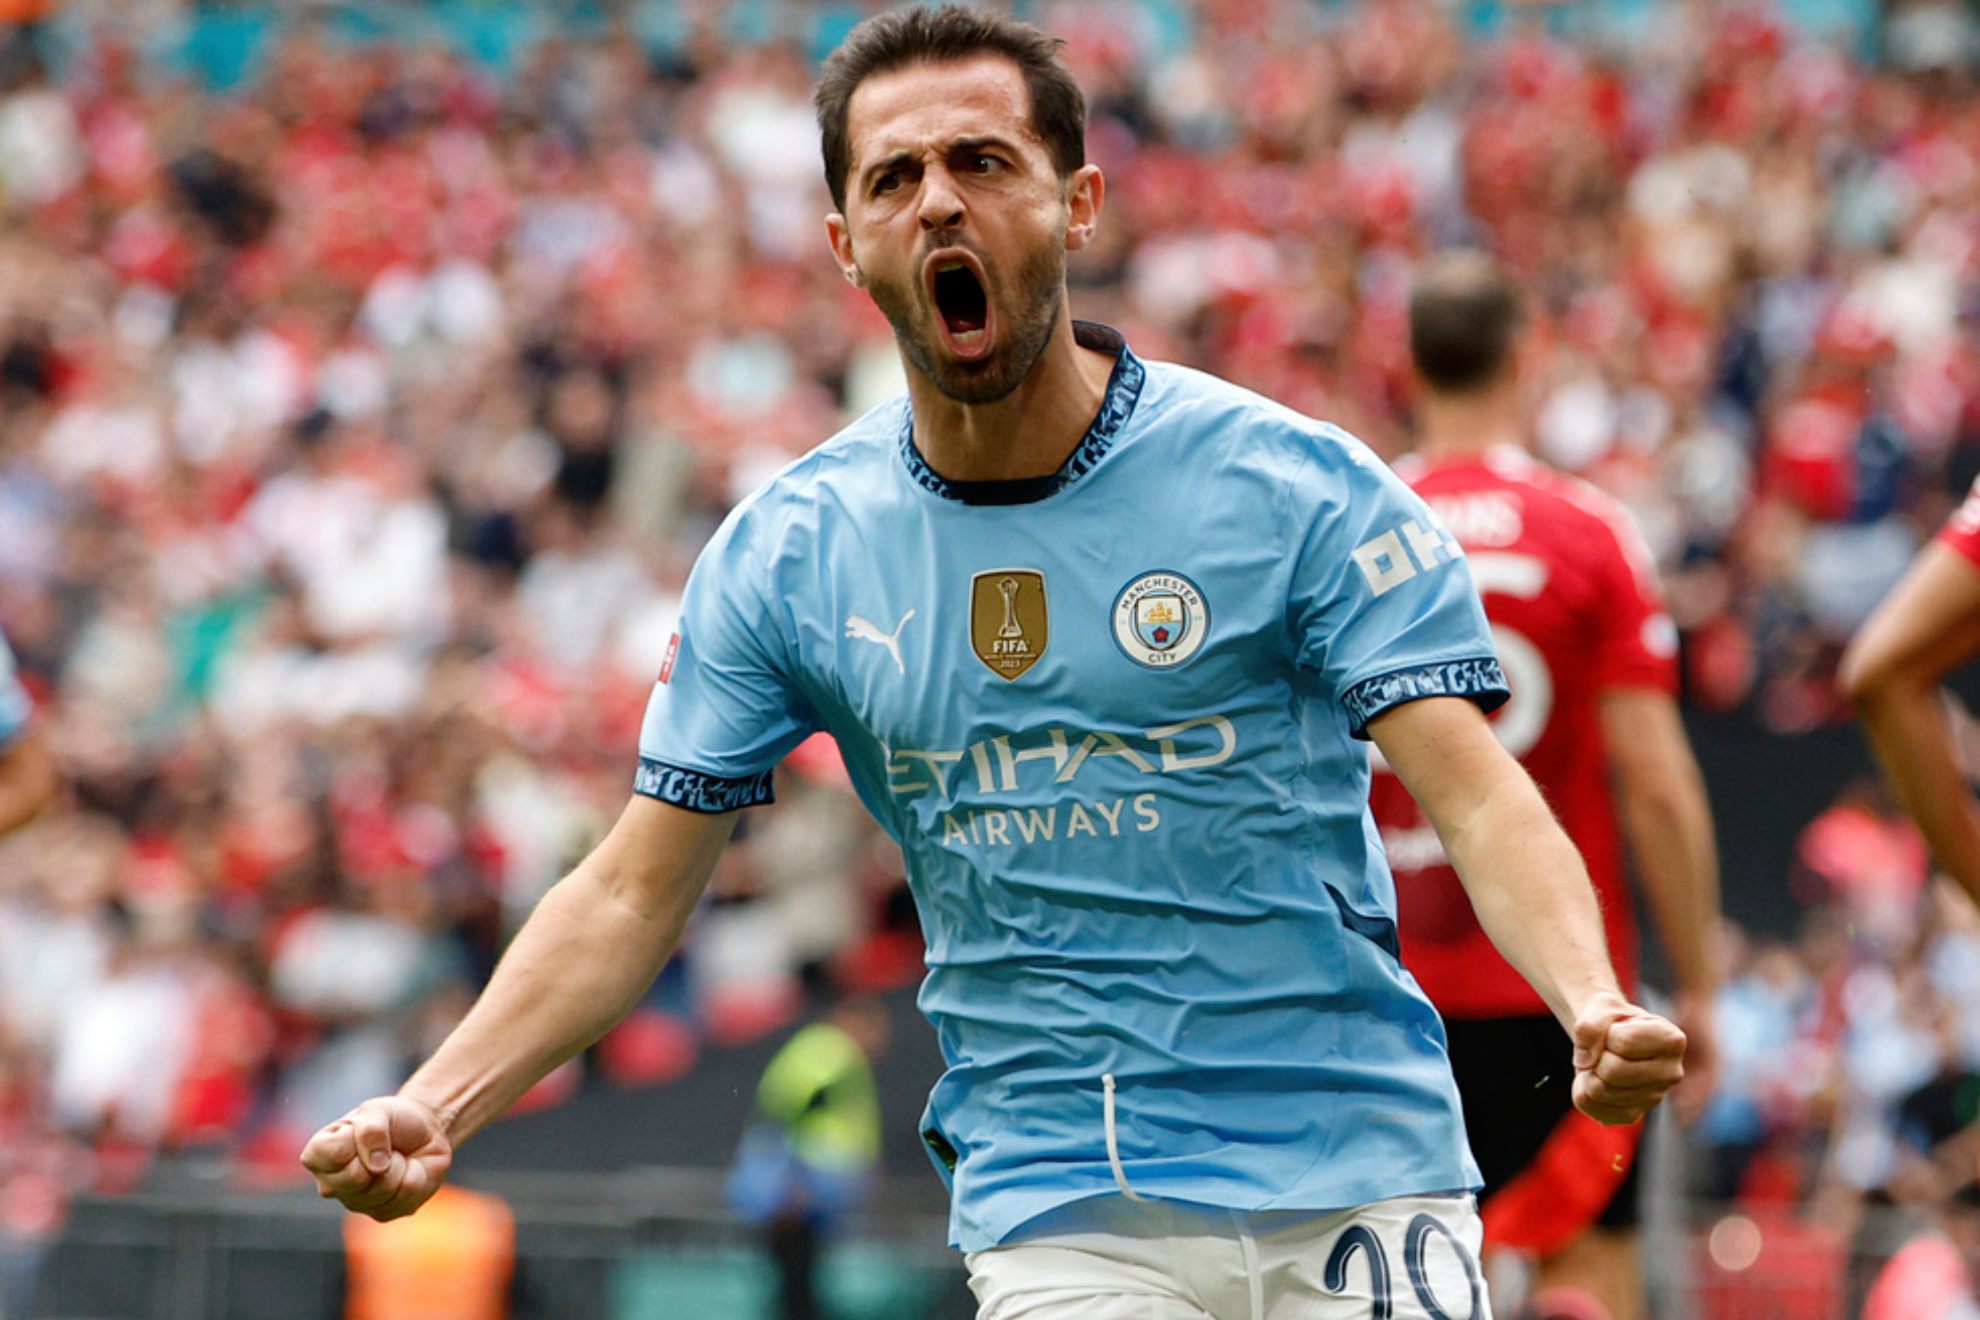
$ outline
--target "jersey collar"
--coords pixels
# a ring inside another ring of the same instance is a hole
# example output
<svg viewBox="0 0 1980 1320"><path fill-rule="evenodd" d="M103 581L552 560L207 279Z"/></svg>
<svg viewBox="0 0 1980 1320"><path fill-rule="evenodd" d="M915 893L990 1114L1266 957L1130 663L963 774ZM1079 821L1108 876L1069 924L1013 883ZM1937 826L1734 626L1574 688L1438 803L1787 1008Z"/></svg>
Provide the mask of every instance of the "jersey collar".
<svg viewBox="0 0 1980 1320"><path fill-rule="evenodd" d="M1114 446L1134 410L1146 378L1146 369L1116 329L1096 323L1074 320L1073 329L1076 343L1081 347L1114 354L1115 362L1097 414L1079 443L1057 471L1040 476L1002 480L951 480L934 471L915 444L912 407L906 408L899 452L911 476L920 486L943 498L974 505L1011 505L1033 503L1057 494L1093 469Z"/></svg>
<svg viewBox="0 0 1980 1320"><path fill-rule="evenodd" d="M1524 475L1534 470L1540 463L1527 448L1511 442L1499 442L1483 449L1452 454L1436 459L1427 459L1420 452L1412 451L1398 457L1392 466L1405 481L1412 483L1434 472L1483 467L1508 476Z"/></svg>

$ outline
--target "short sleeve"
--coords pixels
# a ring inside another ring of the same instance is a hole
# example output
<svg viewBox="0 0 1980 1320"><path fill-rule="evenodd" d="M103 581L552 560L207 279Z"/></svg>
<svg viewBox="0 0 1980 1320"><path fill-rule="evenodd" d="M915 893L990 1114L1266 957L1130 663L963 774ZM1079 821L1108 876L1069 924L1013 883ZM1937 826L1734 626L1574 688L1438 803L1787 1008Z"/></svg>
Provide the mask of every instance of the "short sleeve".
<svg viewBox="0 0 1980 1320"><path fill-rule="evenodd" d="M1937 539L1972 562L1976 567L1980 567L1980 479L1976 479L1965 500L1940 532Z"/></svg>
<svg viewBox="0 0 1980 1320"><path fill-rule="evenodd" d="M1588 552L1602 556L1596 576L1601 588L1597 618L1600 631L1594 650L1594 680L1596 689L1639 688L1674 694L1677 687L1677 629L1663 601L1652 557L1626 511L1618 507L1604 511L1601 517L1604 533L1589 537Z"/></svg>
<svg viewBox="0 0 1980 1320"><path fill-rule="evenodd" d="M3 636L0 636L0 749L4 749L17 740L26 729L32 712L32 699L20 681L14 657Z"/></svg>
<svg viewBox="0 0 1980 1320"><path fill-rule="evenodd" d="M1289 618L1299 666L1316 676L1341 704L1354 737L1367 738L1366 724L1387 708L1423 697L1456 696L1472 700L1489 712L1505 701L1509 692L1490 638L1489 627L1458 542L1427 505L1358 440L1330 428L1289 487L1297 551L1289 591Z"/></svg>
<svg viewBox="0 0 1980 1320"><path fill-rule="evenodd" d="M634 791L689 810L714 813L770 802L773 770L786 753L818 728L788 661L789 627L771 592L764 557L753 547L751 534L761 520L757 506L748 503L734 512L701 554L685 589L680 622L650 696L641 731Z"/></svg>

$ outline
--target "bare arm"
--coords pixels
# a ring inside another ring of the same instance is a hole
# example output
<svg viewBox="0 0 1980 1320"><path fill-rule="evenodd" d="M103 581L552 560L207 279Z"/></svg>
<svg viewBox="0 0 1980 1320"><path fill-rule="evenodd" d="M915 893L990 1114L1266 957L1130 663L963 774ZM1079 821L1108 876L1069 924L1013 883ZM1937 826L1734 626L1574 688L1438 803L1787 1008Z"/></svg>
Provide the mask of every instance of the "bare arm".
<svg viewBox="0 0 1980 1320"><path fill-rule="evenodd" d="M1681 1111L1691 1118L1709 1095L1714 1075L1711 1026L1717 989L1717 965L1713 947L1720 913L1718 860L1710 810L1703 781L1674 699L1659 690L1618 688L1602 694L1599 711L1606 752L1614 773L1617 808L1653 920L1672 965L1676 983L1676 1015L1689 1039L1686 1057L1687 1081L1679 1096Z"/></svg>
<svg viewBox="0 0 1980 1320"><path fill-rule="evenodd" d="M1919 826L1940 864L1970 896L1980 901L1980 811L1959 760L1938 691L1945 674L1980 654L1980 569L1952 549L1935 542L1927 547L1850 643L1840 678L1869 736L1873 748L1900 802Z"/></svg>
<svg viewBox="0 0 1980 1320"><path fill-rule="evenodd" d="M1599 909L1582 860L1525 772L1494 738L1481 712L1470 701L1430 697L1394 707L1371 720L1368 731L1437 830L1486 932L1499 950L1544 999L1575 1043L1575 1102L1592 1116L1609 1123L1632 1122L1647 1112L1682 1075L1683 1035L1671 1024L1632 1005L1623 997L1607 952Z"/></svg>
<svg viewBox="0 0 1980 1320"><path fill-rule="evenodd" d="M1600 717L1606 752L1613 770L1619 814L1658 930L1673 967L1679 995L1709 1001L1717 986L1711 948L1720 909L1718 862L1711 815L1702 776L1690 747L1675 701L1665 693L1644 689L1616 689L1602 695Z"/></svg>
<svg viewBox="0 0 1980 1320"><path fill-rule="evenodd" d="M316 1134L302 1153L323 1194L382 1220L410 1213L440 1186L455 1147L489 1123L549 1071L596 1040L630 1010L667 961L735 825L735 814L703 815L635 796L607 837L543 898L514 939L483 993L463 1021L395 1096L371 1100Z"/></svg>
<svg viewBox="0 0 1980 1320"><path fill-rule="evenodd" d="M60 790L60 780L53 757L39 731L31 728L0 751L0 833L5 833L33 819L52 803Z"/></svg>

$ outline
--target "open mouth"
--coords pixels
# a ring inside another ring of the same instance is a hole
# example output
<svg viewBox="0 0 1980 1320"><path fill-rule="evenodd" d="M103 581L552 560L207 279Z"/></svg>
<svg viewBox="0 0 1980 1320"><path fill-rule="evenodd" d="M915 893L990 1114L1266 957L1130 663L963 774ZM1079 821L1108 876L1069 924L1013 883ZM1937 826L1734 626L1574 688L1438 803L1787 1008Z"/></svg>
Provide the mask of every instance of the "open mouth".
<svg viewBox="0 0 1980 1320"><path fill-rule="evenodd" d="M987 320L987 300L981 285L974 273L965 266L957 265L937 271L935 278L935 296L938 309L952 334L960 335L983 329Z"/></svg>
<svg viewBox="0 0 1980 1320"><path fill-rule="evenodd" d="M974 263L958 257L942 257L935 260L929 282L930 292L950 350L963 359L978 357L989 351L991 311L983 279Z"/></svg>

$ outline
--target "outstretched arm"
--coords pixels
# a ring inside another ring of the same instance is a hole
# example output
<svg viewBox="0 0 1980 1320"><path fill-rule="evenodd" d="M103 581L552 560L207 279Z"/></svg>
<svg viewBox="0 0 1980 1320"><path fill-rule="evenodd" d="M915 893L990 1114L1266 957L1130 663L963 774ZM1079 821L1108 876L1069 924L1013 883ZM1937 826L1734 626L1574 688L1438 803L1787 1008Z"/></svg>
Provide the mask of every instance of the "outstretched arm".
<svg viewBox="0 0 1980 1320"><path fill-rule="evenodd" d="M734 827L736 814L703 815L635 796L607 837L543 898L514 939L488 985L465 1019L395 1096L369 1100L313 1136L301 1155L323 1195L382 1221L411 1213L440 1187L456 1147L492 1120L544 1075L592 1043L630 1010L666 963Z"/></svg>
<svg viewBox="0 0 1980 1320"><path fill-rule="evenodd" d="M1938 690L1947 673L1980 654L1980 567L1944 544L1930 543L1861 629L1844 655L1841 678L1897 797L1922 831L1938 862L1970 896L1980 901L1980 812L1959 759Z"/></svg>
<svg viewBox="0 0 1980 1320"><path fill-rule="evenodd" d="M1575 1104L1605 1124L1634 1122L1648 1112L1683 1075L1684 1035L1673 1024L1630 1003L1623 995L1608 956L1599 908L1582 860L1524 770L1499 744L1477 706L1458 698L1427 698L1392 707L1369 722L1369 733L1434 825L1487 933L1499 950L1544 999L1574 1041Z"/></svg>

